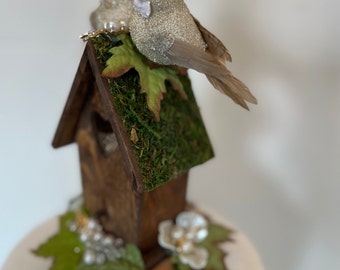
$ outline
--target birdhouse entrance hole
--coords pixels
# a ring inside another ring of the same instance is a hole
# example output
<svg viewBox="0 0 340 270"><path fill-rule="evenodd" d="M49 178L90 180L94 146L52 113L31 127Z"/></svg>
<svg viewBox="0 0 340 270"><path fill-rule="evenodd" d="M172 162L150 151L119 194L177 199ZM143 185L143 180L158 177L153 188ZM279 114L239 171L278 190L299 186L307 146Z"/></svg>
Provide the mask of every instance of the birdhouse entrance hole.
<svg viewBox="0 0 340 270"><path fill-rule="evenodd" d="M114 133L111 125L110 122L102 118L100 114L96 112L94 112L92 118L97 141L101 149L105 155L109 155L111 154L117 149L118 145L117 139L115 133Z"/></svg>

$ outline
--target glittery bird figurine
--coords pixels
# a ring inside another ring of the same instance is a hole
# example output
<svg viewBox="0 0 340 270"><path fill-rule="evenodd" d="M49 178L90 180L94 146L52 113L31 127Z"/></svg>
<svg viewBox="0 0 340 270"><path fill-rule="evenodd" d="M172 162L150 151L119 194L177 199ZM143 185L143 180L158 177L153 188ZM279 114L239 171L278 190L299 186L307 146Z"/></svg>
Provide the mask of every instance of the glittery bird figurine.
<svg viewBox="0 0 340 270"><path fill-rule="evenodd" d="M130 23L130 31L131 37L138 50L151 61L165 65L175 65L196 70L205 74L210 82L214 87L227 95L236 103L247 109L249 108L246 102L257 104L256 99L242 82L233 76L230 71L226 68L226 61L231 61L231 57L228 51L219 39L202 26L191 14L183 0L133 0L133 8Z"/></svg>

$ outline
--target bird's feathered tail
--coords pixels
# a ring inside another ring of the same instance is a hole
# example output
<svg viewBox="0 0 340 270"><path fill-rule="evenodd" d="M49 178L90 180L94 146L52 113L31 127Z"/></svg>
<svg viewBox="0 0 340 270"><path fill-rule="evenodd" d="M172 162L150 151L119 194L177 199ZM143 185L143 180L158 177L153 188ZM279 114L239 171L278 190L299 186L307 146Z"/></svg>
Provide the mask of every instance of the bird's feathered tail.
<svg viewBox="0 0 340 270"><path fill-rule="evenodd" d="M232 75L231 74L225 79L221 80L213 76L206 75L210 83L218 90L227 95L237 104L248 110L249 110L249 108L246 102L246 101L253 104L257 104L257 100L256 99L251 93L245 84L244 84L239 80Z"/></svg>
<svg viewBox="0 0 340 270"><path fill-rule="evenodd" d="M225 57L218 55L217 57L208 51L204 51L183 41L176 39L166 54L173 63L180 66L194 69L205 74L212 85L217 89L228 96L236 103L246 109L249 109L246 102L257 104L257 100L250 92L246 85L232 75L221 59L225 60Z"/></svg>
<svg viewBox="0 0 340 270"><path fill-rule="evenodd" d="M204 27L203 27L197 19L193 17L194 21L198 28L203 38L207 45L207 51L223 62L227 61L231 62L232 58L228 50L224 45L217 37Z"/></svg>

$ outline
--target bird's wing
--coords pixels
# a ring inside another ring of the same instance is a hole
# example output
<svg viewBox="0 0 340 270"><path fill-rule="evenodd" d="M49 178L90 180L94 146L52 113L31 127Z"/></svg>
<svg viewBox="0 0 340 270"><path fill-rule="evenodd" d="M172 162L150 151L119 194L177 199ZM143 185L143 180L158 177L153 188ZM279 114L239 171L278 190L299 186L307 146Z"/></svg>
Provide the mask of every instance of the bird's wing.
<svg viewBox="0 0 340 270"><path fill-rule="evenodd" d="M182 67L194 69L205 74L214 87L231 98L236 103L247 109L248 107L245 101L255 104L257 103L256 99L249 90L241 81L234 77L224 64L221 63L214 55L195 46L193 46L176 38L173 44L165 54L174 65L182 66Z"/></svg>
<svg viewBox="0 0 340 270"><path fill-rule="evenodd" d="M174 65L182 66L182 67L194 69L200 72L208 75L212 75L221 76L225 75L226 69L224 64L217 60L215 56L205 51L201 48L192 45L176 38L170 48L166 51L164 53Z"/></svg>
<svg viewBox="0 0 340 270"><path fill-rule="evenodd" d="M217 37L204 27L203 27L197 19L193 17L194 20L196 24L199 29L204 40L207 44L208 46L207 50L212 54L214 55L223 62L227 61L231 62L232 58L228 50L224 45Z"/></svg>

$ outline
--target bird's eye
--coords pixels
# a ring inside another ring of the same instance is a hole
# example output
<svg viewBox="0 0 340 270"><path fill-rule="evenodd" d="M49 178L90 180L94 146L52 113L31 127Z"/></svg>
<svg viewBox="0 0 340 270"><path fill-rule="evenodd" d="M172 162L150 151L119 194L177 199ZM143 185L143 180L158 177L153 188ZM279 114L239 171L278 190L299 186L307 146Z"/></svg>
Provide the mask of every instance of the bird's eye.
<svg viewBox="0 0 340 270"><path fill-rule="evenodd" d="M148 0L133 0L133 5L135 10L138 14L144 18L149 18L151 14L151 2Z"/></svg>

